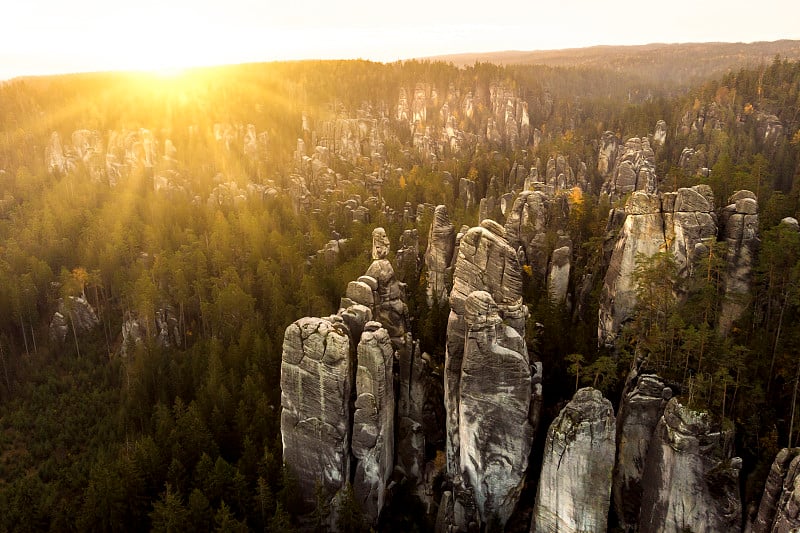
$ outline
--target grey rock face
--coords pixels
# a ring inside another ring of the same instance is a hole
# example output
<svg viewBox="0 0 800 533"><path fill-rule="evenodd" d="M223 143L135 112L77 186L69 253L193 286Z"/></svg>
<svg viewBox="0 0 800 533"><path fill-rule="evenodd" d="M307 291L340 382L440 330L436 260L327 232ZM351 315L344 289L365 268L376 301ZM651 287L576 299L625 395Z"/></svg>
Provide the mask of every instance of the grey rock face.
<svg viewBox="0 0 800 533"><path fill-rule="evenodd" d="M395 407L392 369L394 356L394 350L388 334L377 322L368 322L365 326L357 350L356 396L352 438L352 451L357 461L353 489L355 495L368 521L374 523L377 519L384 504L385 488L394 466L394 417Z"/></svg>
<svg viewBox="0 0 800 533"><path fill-rule="evenodd" d="M465 315L465 300L474 290L484 290L490 293L497 304L503 309L520 306L522 302L522 275L516 252L509 244L505 237L505 231L502 226L491 220L484 220L479 227L472 228L461 238L454 274L453 288L450 295L451 309L461 316Z"/></svg>
<svg viewBox="0 0 800 533"><path fill-rule="evenodd" d="M372 233L372 247L371 256L373 260L387 259L386 258L390 250L390 242L383 227L376 227Z"/></svg>
<svg viewBox="0 0 800 533"><path fill-rule="evenodd" d="M625 144L618 151L613 168L610 172L606 181L603 186L603 191L613 197L619 197L634 191L643 191L649 193L657 192L658 185L655 170L655 163L654 154L648 140L634 137L627 140ZM603 157L604 143L601 147L600 157Z"/></svg>
<svg viewBox="0 0 800 533"><path fill-rule="evenodd" d="M765 145L773 148L784 133L784 125L776 115L768 114L759 112L756 116L757 131Z"/></svg>
<svg viewBox="0 0 800 533"><path fill-rule="evenodd" d="M179 317L175 308L169 304L156 311L155 322L157 330L157 341L159 345L164 347L179 346L183 345L183 339L179 325Z"/></svg>
<svg viewBox="0 0 800 533"><path fill-rule="evenodd" d="M281 369L281 429L284 462L297 479L304 510L309 511L315 506L315 486L318 481L329 499L342 489L349 478L350 466L350 399L354 376L350 350L350 338L344 324L332 319L306 317L299 320L287 327L284 339Z"/></svg>
<svg viewBox="0 0 800 533"><path fill-rule="evenodd" d="M707 185L698 185L691 188L683 188L674 193L658 195L636 191L630 197L625 207L626 218L616 240L601 294L598 329L598 341L607 345L612 345L624 322L631 317L636 304L636 289L633 279L637 254L649 257L662 250L671 251L678 267L678 274L683 277L690 276L702 250L707 249L702 243L716 238L717 226L713 211L713 194Z"/></svg>
<svg viewBox="0 0 800 533"><path fill-rule="evenodd" d="M566 229L569 216L569 204L565 195L550 196L540 191L523 191L517 198L507 216L505 227L506 237L510 245L516 249L521 248L524 253L522 260L533 267L544 278L547 274L548 270L552 271L553 258L551 255L552 247L548 242L547 231L562 233ZM558 259L560 269L565 266L563 256ZM558 248L567 245L566 241L558 244Z"/></svg>
<svg viewBox="0 0 800 533"><path fill-rule="evenodd" d="M713 428L706 413L695 411L683 406L674 398L669 401L653 435L642 480L643 489L639 528L641 533L678 533L689 530L698 533L707 533L739 530L742 509L739 493L738 479L742 459L732 457L733 438L732 431Z"/></svg>
<svg viewBox="0 0 800 533"><path fill-rule="evenodd" d="M601 176L606 177L612 172L616 164L616 159L619 148L620 141L612 131L606 131L602 136L598 156L598 171Z"/></svg>
<svg viewBox="0 0 800 533"><path fill-rule="evenodd" d="M58 133L54 131L51 135L50 141L45 150L45 163L50 173L59 172L64 172L66 169L66 161L60 137Z"/></svg>
<svg viewBox="0 0 800 533"><path fill-rule="evenodd" d="M550 301L556 304L564 304L566 300L570 276L571 260L572 250L571 246L563 246L553 251L548 275L547 288Z"/></svg>
<svg viewBox="0 0 800 533"><path fill-rule="evenodd" d="M51 342L55 344L63 344L64 341L69 330L69 325L66 317L62 313L57 311L52 318L49 327L49 334Z"/></svg>
<svg viewBox="0 0 800 533"><path fill-rule="evenodd" d="M667 126L665 120L659 120L656 124L652 142L654 146L663 146L666 141L667 133Z"/></svg>
<svg viewBox="0 0 800 533"><path fill-rule="evenodd" d="M400 245L396 253L397 276L400 281L406 283L418 279L419 271L419 235L416 229L403 230Z"/></svg>
<svg viewBox="0 0 800 533"><path fill-rule="evenodd" d="M800 494L795 496L795 482L800 464L795 460L800 454L800 448L784 448L777 455L773 463L766 481L764 491L755 521L745 530L749 533L765 533L790 531L794 528L800 527L800 516L798 516L800 509Z"/></svg>
<svg viewBox="0 0 800 533"><path fill-rule="evenodd" d="M610 498L612 469L614 464L615 432L614 414L611 404L598 390L585 388L579 390L550 426L545 446L545 453L533 517L531 532L539 533L562 532L606 532Z"/></svg>
<svg viewBox="0 0 800 533"><path fill-rule="evenodd" d="M638 192L630 197L625 207L626 219L617 239L601 293L598 329L599 343L612 344L624 321L630 317L636 302L635 287L632 274L636 266L636 256L641 253L648 257L657 253L664 244L663 217L661 211L661 204L659 196Z"/></svg>
<svg viewBox="0 0 800 533"><path fill-rule="evenodd" d="M398 374L397 379L398 388L396 416L397 440L398 453L397 462L398 469L408 478L419 479L423 470L425 443L425 407L428 394L430 374L427 366L421 359L421 354L409 331L408 316L408 308L405 302L406 285L397 280L391 264L387 259L374 261L363 276L356 283L363 283L372 289L374 305L372 306L374 319L385 328L396 354Z"/></svg>
<svg viewBox="0 0 800 533"><path fill-rule="evenodd" d="M751 275L760 243L758 232L758 204L755 195L749 191L738 191L729 198L729 205L723 209L720 218L720 233L727 245L726 268L724 281L725 289L725 297L723 301L717 330L723 335L727 334L735 320L740 317L746 306L750 290Z"/></svg>
<svg viewBox="0 0 800 533"><path fill-rule="evenodd" d="M521 246L525 252L526 262L531 262L536 259L542 247L542 243L537 240L539 235L544 235L549 226L549 199L545 193L538 191L523 191L516 199L507 217L505 228L507 238L512 247Z"/></svg>
<svg viewBox="0 0 800 533"><path fill-rule="evenodd" d="M362 278L373 278L378 286L374 289L375 299L375 305L373 315L375 320L381 323L395 343L405 342L405 337L408 330L408 309L405 303L405 285L397 280L391 263L387 259L374 260Z"/></svg>
<svg viewBox="0 0 800 533"><path fill-rule="evenodd" d="M455 530L467 530L472 522L478 524L496 520L502 526L508 518L518 498L533 434L541 388L533 375L524 342L524 331L527 309L522 303L522 279L517 254L505 239L503 228L492 220L484 220L481 226L467 230L459 244L450 299L451 311L448 323L445 369L446 449L447 472L453 483L453 517Z"/></svg>
<svg viewBox="0 0 800 533"><path fill-rule="evenodd" d="M459 424L458 429L460 445L460 474L471 489L482 524L495 523L501 527L507 522L519 498L527 468L533 433L529 418L532 388L531 371L524 339L515 329L502 323L496 304L489 293L475 290L465 301L466 319L468 328L461 369Z"/></svg>
<svg viewBox="0 0 800 533"><path fill-rule="evenodd" d="M130 354L131 349L144 343L145 339L147 339L147 330L135 316L131 316L122 323L122 334L123 340L121 348L121 355L125 357Z"/></svg>
<svg viewBox="0 0 800 533"><path fill-rule="evenodd" d="M50 339L59 344L64 343L67 334L70 328L74 328L76 334L79 335L89 332L100 324L100 322L93 307L89 304L87 300L81 296L69 296L67 302L63 299L59 300L58 310L54 315L51 321L50 328Z"/></svg>
<svg viewBox="0 0 800 533"><path fill-rule="evenodd" d="M449 269L452 261L455 247L455 229L449 219L446 206L440 205L435 208L434 217L428 235L428 245L425 255L425 263L427 270L427 288L428 304L432 306L434 299L442 303L447 297L447 281Z"/></svg>
<svg viewBox="0 0 800 533"><path fill-rule="evenodd" d="M469 209L476 205L477 194L476 189L476 183L465 178L461 178L459 182L459 204L465 209Z"/></svg>
<svg viewBox="0 0 800 533"><path fill-rule="evenodd" d="M786 227L790 228L795 231L800 232L800 224L796 218L790 217L786 217L781 220L781 224L785 225Z"/></svg>
<svg viewBox="0 0 800 533"><path fill-rule="evenodd" d="M642 498L642 477L653 433L673 392L657 375L648 374L640 375L634 370L628 378L617 418L617 446L612 489L615 508L621 527L626 531L635 531L638 522Z"/></svg>

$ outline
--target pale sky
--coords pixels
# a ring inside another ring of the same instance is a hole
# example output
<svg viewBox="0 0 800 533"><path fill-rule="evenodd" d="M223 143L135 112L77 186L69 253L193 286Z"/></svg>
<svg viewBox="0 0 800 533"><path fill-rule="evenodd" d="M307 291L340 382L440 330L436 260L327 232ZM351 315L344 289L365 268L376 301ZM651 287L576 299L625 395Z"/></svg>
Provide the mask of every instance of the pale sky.
<svg viewBox="0 0 800 533"><path fill-rule="evenodd" d="M366 0L72 0L7 0L0 10L0 80L22 75L122 69L166 69L200 65L311 58L360 58L384 61L450 53L556 49L600 45L644 44L656 42L744 42L800 39L800 0L763 0L756 2L705 0L659 0L635 3L594 0L552 0L546 3L535 0L463 0L458 2L429 0L395 0L391 3Z"/></svg>

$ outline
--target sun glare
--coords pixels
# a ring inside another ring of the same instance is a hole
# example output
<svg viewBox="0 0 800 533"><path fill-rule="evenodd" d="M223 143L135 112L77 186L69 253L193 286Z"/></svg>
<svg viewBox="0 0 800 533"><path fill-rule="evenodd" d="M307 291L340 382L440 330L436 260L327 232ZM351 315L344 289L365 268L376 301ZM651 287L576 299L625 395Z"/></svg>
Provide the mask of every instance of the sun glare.
<svg viewBox="0 0 800 533"><path fill-rule="evenodd" d="M185 68L177 67L166 67L162 68L157 68L150 71L154 76L167 80L173 80L177 78L181 77L185 74L186 70Z"/></svg>

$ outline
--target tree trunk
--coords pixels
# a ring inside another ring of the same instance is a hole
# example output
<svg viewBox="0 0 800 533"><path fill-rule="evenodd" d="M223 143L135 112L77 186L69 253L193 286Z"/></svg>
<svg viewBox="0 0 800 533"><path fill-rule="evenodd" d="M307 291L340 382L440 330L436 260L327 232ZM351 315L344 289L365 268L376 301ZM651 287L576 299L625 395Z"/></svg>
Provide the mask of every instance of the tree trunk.
<svg viewBox="0 0 800 533"><path fill-rule="evenodd" d="M798 361L797 369L795 378L794 382L793 391L791 411L791 416L789 432L788 439L788 447L792 447L792 439L794 423L795 415L796 402L797 396L798 382L800 379L800 361Z"/></svg>
<svg viewBox="0 0 800 533"><path fill-rule="evenodd" d="M26 354L28 357L30 356L26 332L22 318L21 313L20 311L20 315L19 319L24 341L25 346Z"/></svg>
<svg viewBox="0 0 800 533"><path fill-rule="evenodd" d="M782 323L786 306L786 301L788 297L788 288L783 295L783 302L779 316L779 320L773 345L770 369L767 384L767 391L769 393L773 374L777 351L777 347L778 345L782 327Z"/></svg>
<svg viewBox="0 0 800 533"><path fill-rule="evenodd" d="M34 353L38 353L38 349L36 343L35 334L35 330L34 330L32 321L31 320L30 327L31 333L34 351Z"/></svg>
<svg viewBox="0 0 800 533"><path fill-rule="evenodd" d="M77 355L80 359L80 353L78 341L77 336L71 311L67 311L70 319L70 323L72 327L73 335L76 347Z"/></svg>
<svg viewBox="0 0 800 533"><path fill-rule="evenodd" d="M2 360L3 369L4 373L4 377L7 389L9 393L11 392L10 381L8 375L7 366L6 362L5 351L3 348L2 344L0 344L0 360Z"/></svg>

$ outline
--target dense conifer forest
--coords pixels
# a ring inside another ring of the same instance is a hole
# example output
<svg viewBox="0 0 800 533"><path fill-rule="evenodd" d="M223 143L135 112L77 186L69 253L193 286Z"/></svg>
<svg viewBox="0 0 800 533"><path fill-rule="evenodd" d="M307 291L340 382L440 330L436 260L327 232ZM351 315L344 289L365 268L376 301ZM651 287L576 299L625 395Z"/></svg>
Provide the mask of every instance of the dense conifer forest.
<svg viewBox="0 0 800 533"><path fill-rule="evenodd" d="M476 64L460 68L444 62L412 61L390 64L350 61L257 64L193 70L174 78L143 74L104 73L17 79L0 84L0 531L291 531L297 527L295 481L282 463L280 367L284 331L296 318L335 314L347 285L369 267L373 227L384 226L394 251L404 229L418 229L423 254L433 212L403 216L421 204L446 204L455 227L477 225L479 205L460 201L459 180L473 181L478 200L492 193L493 178L506 179L514 168L561 155L575 168L585 163L585 180L572 199L567 228L574 244L568 304L552 304L537 271L526 270L524 296L530 312L527 344L544 365L542 432L579 385L600 388L616 407L632 360L641 355L694 407L735 428L744 506L758 506L769 467L779 449L800 442L800 233L787 230L781 219L800 216L800 63L777 57L772 62L706 79L686 90L664 85L659 79L594 68ZM597 156L603 134L646 138L661 119L667 124L665 142L655 150L656 172L662 192L703 183L712 187L717 207L742 188L758 196L760 246L743 314L723 336L715 330L724 294L721 279L723 242L700 263L700 275L682 279L669 253L640 260L635 271L638 300L635 319L626 324L614 349L598 345L597 316L609 250L608 214L626 200L605 195ZM436 364L444 365L447 302L427 302L425 269L407 284L412 333ZM492 90L500 85L526 102L532 134L523 144L486 136ZM419 147L424 126L433 133L449 124L440 110L446 94L474 95L474 112L452 111L464 143L436 148L435 160ZM352 119L382 123L381 157L340 144L342 121ZM430 527L410 495L399 494L387 512L382 530L423 531ZM439 105L421 109L416 131L397 111L402 92L410 101L419 83L438 90ZM336 184L332 188L303 158L322 145ZM358 194L365 217L358 221L341 205ZM358 508L338 516L342 530L358 522ZM308 194L303 201L296 195L298 174L307 178ZM75 322L89 308L96 316L85 331ZM335 239L337 254L318 253ZM61 336L53 325L56 311L62 317ZM106 157L119 145L117 159Z"/></svg>

